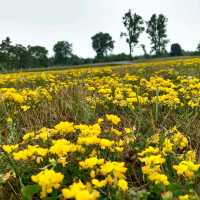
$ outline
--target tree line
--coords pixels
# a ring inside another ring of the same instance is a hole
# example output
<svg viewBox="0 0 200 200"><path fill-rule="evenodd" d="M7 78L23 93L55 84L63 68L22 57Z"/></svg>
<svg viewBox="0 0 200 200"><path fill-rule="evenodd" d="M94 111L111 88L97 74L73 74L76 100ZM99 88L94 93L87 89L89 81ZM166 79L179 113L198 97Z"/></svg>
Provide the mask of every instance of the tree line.
<svg viewBox="0 0 200 200"><path fill-rule="evenodd" d="M115 42L110 34L101 32L95 34L91 38L92 47L96 53L95 58L81 58L78 56L73 54L73 47L71 43L67 41L59 41L53 46L54 56L48 58L48 51L45 47L41 46L33 46L29 45L26 47L20 44L13 44L9 37L2 41L0 45L0 65L1 69L17 69L26 68L45 67L55 65L63 65L84 64L88 64L96 62L100 62L119 61L136 59L137 57L133 57L133 54L136 47L138 47L142 49L144 53L141 57L149 58L154 57L172 56L191 55L200 55L200 42L198 45L196 51L192 52L186 52L182 49L180 44L176 43L172 44L170 52L167 53L166 46L169 42L167 35L167 25L168 19L162 14L153 14L150 19L146 21L139 15L130 10L122 16L122 22L124 26L124 31L120 33L121 38L125 38L125 40L128 45L129 49L129 55L124 53L116 55L110 54L114 48ZM139 42L140 37L143 32L147 34L150 41L151 47L151 51L147 52L145 44Z"/></svg>

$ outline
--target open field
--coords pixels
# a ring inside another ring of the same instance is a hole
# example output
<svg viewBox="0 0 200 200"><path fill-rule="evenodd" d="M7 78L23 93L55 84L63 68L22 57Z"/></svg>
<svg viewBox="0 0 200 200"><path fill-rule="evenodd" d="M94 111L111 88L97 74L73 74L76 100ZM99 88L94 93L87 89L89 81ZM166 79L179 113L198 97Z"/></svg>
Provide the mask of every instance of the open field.
<svg viewBox="0 0 200 200"><path fill-rule="evenodd" d="M6 69L0 70L1 73L9 73L28 72L33 72L50 71L54 71L72 69L88 68L88 66L93 67L91 68L98 67L102 67L109 66L111 67L125 65L136 65L139 63L160 62L168 60L182 60L196 58L200 58L200 56L181 56L181 59L179 55L178 57L174 56L175 57L153 58L142 58L134 59L131 61L121 61L111 62L95 63L91 64L73 65L54 66L44 67L27 68L23 69L24 68L18 69L12 69L8 70ZM2 65L0 68L3 68Z"/></svg>
<svg viewBox="0 0 200 200"><path fill-rule="evenodd" d="M0 75L0 189L0 199L13 200L17 199L32 200L44 199L48 200L65 199L90 200L101 199L119 200L123 199L148 200L196 200L200 199L200 84L200 58L186 58L184 59L161 60L114 66L76 69L13 73Z"/></svg>

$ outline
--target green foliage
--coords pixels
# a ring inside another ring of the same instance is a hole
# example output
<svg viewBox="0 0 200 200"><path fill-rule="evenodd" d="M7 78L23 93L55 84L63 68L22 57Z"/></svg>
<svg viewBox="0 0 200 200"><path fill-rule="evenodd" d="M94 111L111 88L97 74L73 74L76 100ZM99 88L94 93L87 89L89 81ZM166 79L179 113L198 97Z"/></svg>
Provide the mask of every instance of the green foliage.
<svg viewBox="0 0 200 200"><path fill-rule="evenodd" d="M40 191L40 187L37 185L26 185L28 186L24 186L22 189L22 192L23 200L31 200L34 194L36 194Z"/></svg>
<svg viewBox="0 0 200 200"><path fill-rule="evenodd" d="M54 45L53 49L55 54L55 64L58 64L63 65L67 64L67 60L72 56L72 44L66 41L59 41Z"/></svg>
<svg viewBox="0 0 200 200"><path fill-rule="evenodd" d="M139 37L144 30L143 23L144 23L142 18L141 16L136 14L135 12L133 15L131 10L129 10L123 17L123 23L126 29L126 33L121 33L122 38L124 35L126 38L126 42L128 43L129 47L129 52L131 58L133 50L133 49L138 43Z"/></svg>
<svg viewBox="0 0 200 200"><path fill-rule="evenodd" d="M92 41L92 46L95 51L96 51L97 57L98 58L102 58L108 55L108 52L113 50L114 46L114 40L113 42L112 38L109 33L106 33L100 32L91 37Z"/></svg>
<svg viewBox="0 0 200 200"><path fill-rule="evenodd" d="M48 52L45 47L39 46L28 46L27 48L20 44L13 45L9 37L7 37L0 45L0 63L7 69L11 69L15 68L15 69L39 67L44 67L48 65L48 60L47 56Z"/></svg>
<svg viewBox="0 0 200 200"><path fill-rule="evenodd" d="M169 191L171 191L175 197L179 197L178 196L183 194L181 186L179 184L171 183L168 187Z"/></svg>
<svg viewBox="0 0 200 200"><path fill-rule="evenodd" d="M182 54L182 49L180 45L181 44L175 43L171 45L171 54L170 52L171 56L181 56Z"/></svg>
<svg viewBox="0 0 200 200"><path fill-rule="evenodd" d="M147 29L146 31L148 35L149 33L149 39L150 37L152 47L151 48L151 52L153 52L157 55L160 55L166 53L166 44L168 43L167 34L167 30L166 28L168 19L162 14L159 14L158 16L155 14L153 14L150 19L147 23Z"/></svg>
<svg viewBox="0 0 200 200"><path fill-rule="evenodd" d="M48 64L48 56L47 58L48 51L45 47L39 46L28 46L28 51L30 58L30 63L31 67L47 66Z"/></svg>

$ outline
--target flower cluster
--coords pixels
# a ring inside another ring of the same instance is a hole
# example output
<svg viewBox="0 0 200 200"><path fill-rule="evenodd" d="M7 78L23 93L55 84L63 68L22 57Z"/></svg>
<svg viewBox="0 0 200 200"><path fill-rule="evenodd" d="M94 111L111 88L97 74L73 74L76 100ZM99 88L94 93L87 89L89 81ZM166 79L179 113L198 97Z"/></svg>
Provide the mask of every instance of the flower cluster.
<svg viewBox="0 0 200 200"><path fill-rule="evenodd" d="M59 188L61 183L62 183L64 177L61 173L57 173L53 170L49 170L45 169L47 170L42 171L36 175L34 175L31 177L33 182L38 183L39 187L40 185L42 189L40 196L42 198L46 197L49 192L50 194L53 190L54 189L52 188L57 189Z"/></svg>
<svg viewBox="0 0 200 200"><path fill-rule="evenodd" d="M1 113L0 128L0 163L1 167L0 180L0 191L6 194L1 198L6 200L8 193L14 192L15 197L30 199L83 199L87 200L106 199L147 199L180 200L188 199L195 200L200 198L198 189L200 172L199 147L200 80L199 76L200 58L186 58L188 59L158 60L149 62L128 64L122 66L113 66L59 70L39 72L25 72L6 74L0 74L0 109Z"/></svg>

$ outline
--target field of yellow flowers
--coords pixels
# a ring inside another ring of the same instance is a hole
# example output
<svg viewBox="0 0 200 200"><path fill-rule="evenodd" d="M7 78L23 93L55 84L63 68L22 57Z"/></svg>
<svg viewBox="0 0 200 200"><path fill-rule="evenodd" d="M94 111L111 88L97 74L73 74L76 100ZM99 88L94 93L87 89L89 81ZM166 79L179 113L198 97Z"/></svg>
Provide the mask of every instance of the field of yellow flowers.
<svg viewBox="0 0 200 200"><path fill-rule="evenodd" d="M112 67L104 67L38 72L25 72L5 74L0 74L0 200L62 200L66 199L85 200L124 200L200 200L200 58L183 59L156 61Z"/></svg>

